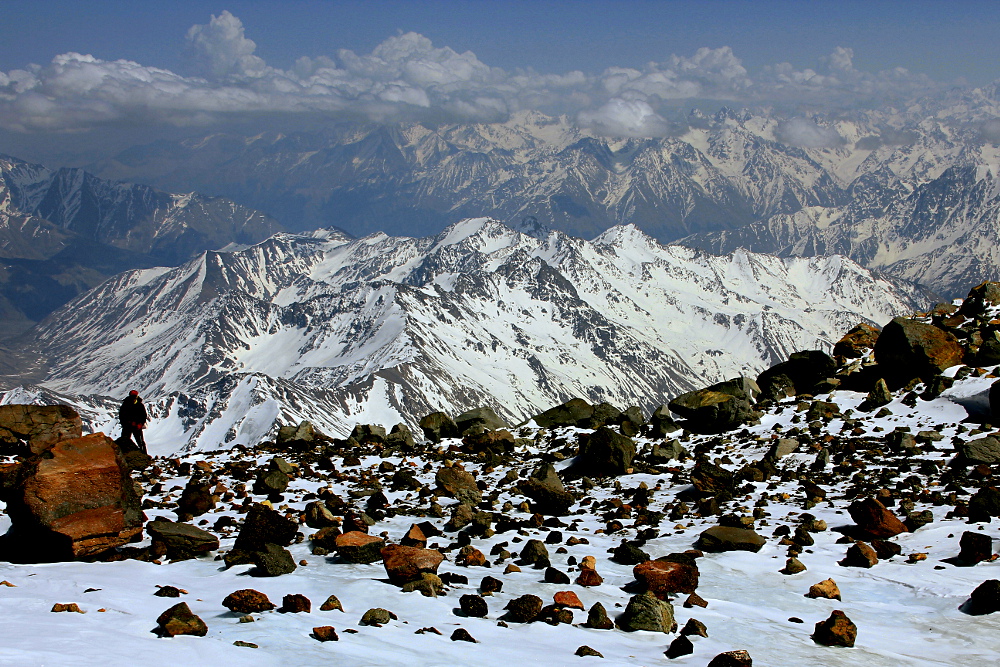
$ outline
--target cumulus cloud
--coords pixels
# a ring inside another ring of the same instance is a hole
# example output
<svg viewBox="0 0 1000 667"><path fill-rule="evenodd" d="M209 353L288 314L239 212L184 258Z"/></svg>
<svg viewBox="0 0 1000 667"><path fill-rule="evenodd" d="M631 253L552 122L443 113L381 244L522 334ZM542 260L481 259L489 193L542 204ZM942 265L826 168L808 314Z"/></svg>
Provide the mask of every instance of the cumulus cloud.
<svg viewBox="0 0 1000 667"><path fill-rule="evenodd" d="M830 148L843 145L845 141L834 128L817 125L814 121L806 118L796 117L780 123L776 129L776 136L782 143L805 148Z"/></svg>
<svg viewBox="0 0 1000 667"><path fill-rule="evenodd" d="M590 128L603 135L628 137L659 137L667 135L669 128L667 121L656 113L648 103L640 100L627 100L619 98L613 98L595 111L580 111L577 120L581 126Z"/></svg>
<svg viewBox="0 0 1000 667"><path fill-rule="evenodd" d="M665 109L678 100L710 99L741 104L778 100L848 103L852 100L909 95L935 87L929 79L900 69L874 74L856 70L851 49L838 48L815 69L798 70L786 63L769 68L753 78L729 47L698 49L692 56L676 56L638 68L613 67L593 76L577 71L559 74L540 73L530 69L509 71L485 64L473 52L460 53L413 32L392 36L364 55L343 48L331 56L301 57L288 71L273 67L260 58L240 19L225 10L206 24L193 26L186 35L185 51L188 75L125 60L106 61L78 53L61 54L46 65L0 73L0 127L17 131L78 131L112 123L187 125L204 124L229 118L306 116L384 121L411 120L494 122L524 108L567 114L597 132L621 136L663 136L667 131ZM828 146L840 140L836 133L801 119L787 123L782 131L798 146Z"/></svg>

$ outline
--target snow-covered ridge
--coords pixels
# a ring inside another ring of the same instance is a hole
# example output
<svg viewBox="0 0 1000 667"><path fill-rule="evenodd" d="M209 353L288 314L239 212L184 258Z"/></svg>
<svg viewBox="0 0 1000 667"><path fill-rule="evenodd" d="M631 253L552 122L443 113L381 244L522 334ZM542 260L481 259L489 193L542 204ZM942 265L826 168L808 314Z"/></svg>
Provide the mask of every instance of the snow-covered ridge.
<svg viewBox="0 0 1000 667"><path fill-rule="evenodd" d="M782 259L740 251L722 258L689 248L661 245L632 226L613 228L592 242L553 232L541 240L519 233L489 218L474 218L457 223L434 237L414 238L375 235L352 241L337 233L281 234L247 249L206 253L179 268L130 271L70 303L33 331L34 346L50 363L44 386L71 395L118 395L137 387L159 413L171 447L250 443L267 435L277 419L308 418L332 433L346 433L357 421L412 422L433 410L456 411L487 403L515 422L574 396L650 409L699 384L740 373L754 373L800 349L827 348L860 319L880 323L919 307L919 292L872 274L843 257Z"/></svg>

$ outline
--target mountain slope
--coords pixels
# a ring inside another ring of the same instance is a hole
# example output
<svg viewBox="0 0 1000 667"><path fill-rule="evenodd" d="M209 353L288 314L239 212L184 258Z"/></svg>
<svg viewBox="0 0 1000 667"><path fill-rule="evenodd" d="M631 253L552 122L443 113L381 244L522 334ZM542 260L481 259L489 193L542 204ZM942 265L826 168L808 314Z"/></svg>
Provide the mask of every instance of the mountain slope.
<svg viewBox="0 0 1000 667"><path fill-rule="evenodd" d="M683 247L664 247L631 226L612 228L590 243L555 232L541 240L516 232L488 218L464 220L436 236L416 239L379 234L353 241L334 231L304 236L281 234L246 250L207 253L179 268L127 272L72 302L32 332L33 347L50 364L43 385L68 394L120 394L138 387L170 423L170 437L207 447L264 436L278 415L322 414L321 427L343 434L365 415L377 415L382 422L410 421L436 409L455 411L489 403L514 422L575 396L650 409L706 380L759 371L801 348L827 348L858 320L881 321L919 307L923 295L911 287L874 276L844 258L783 259L740 252L721 258ZM248 407L257 406L252 427L245 420Z"/></svg>

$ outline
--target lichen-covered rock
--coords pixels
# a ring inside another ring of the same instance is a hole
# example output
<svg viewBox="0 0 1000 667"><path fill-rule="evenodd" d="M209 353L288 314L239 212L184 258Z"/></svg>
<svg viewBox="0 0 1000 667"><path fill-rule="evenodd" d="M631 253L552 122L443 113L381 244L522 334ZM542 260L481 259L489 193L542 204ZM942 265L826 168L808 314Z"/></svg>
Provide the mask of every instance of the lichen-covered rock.
<svg viewBox="0 0 1000 667"><path fill-rule="evenodd" d="M650 592L632 596L623 614L617 619L616 624L621 630L630 632L640 630L668 633L673 632L676 627L672 605L668 602L659 599Z"/></svg>

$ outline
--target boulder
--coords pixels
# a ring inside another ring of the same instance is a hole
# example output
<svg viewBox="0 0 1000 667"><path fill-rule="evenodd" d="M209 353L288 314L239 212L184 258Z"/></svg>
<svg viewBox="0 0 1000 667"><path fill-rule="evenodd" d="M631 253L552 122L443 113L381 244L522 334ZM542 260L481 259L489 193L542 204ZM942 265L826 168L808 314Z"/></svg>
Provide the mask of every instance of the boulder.
<svg viewBox="0 0 1000 667"><path fill-rule="evenodd" d="M697 491L704 495L719 497L723 500L730 499L735 491L735 478L732 472L720 466L711 463L704 459L698 461L691 472L691 481Z"/></svg>
<svg viewBox="0 0 1000 667"><path fill-rule="evenodd" d="M880 330L866 323L860 323L849 331L834 345L833 356L850 359L861 358L868 349L874 348L878 338Z"/></svg>
<svg viewBox="0 0 1000 667"><path fill-rule="evenodd" d="M686 420L685 424L690 430L702 433L721 433L751 422L756 416L749 397L736 386L723 387L719 385L686 393L670 401L669 409Z"/></svg>
<svg viewBox="0 0 1000 667"><path fill-rule="evenodd" d="M570 508L576 501L572 494L567 491L554 467L549 463L542 463L531 475L529 479L519 485L520 492L532 499L534 511L542 515L561 516L566 514Z"/></svg>
<svg viewBox="0 0 1000 667"><path fill-rule="evenodd" d="M797 451L799 447L799 441L791 438L780 438L772 444L764 458L775 461Z"/></svg>
<svg viewBox="0 0 1000 667"><path fill-rule="evenodd" d="M442 439L459 437L460 433L456 424L448 415L442 412L434 412L422 418L419 423L425 438L433 443L439 443Z"/></svg>
<svg viewBox="0 0 1000 667"><path fill-rule="evenodd" d="M743 551L759 552L766 542L764 538L751 529L718 525L709 528L701 533L695 548L710 552Z"/></svg>
<svg viewBox="0 0 1000 667"><path fill-rule="evenodd" d="M446 494L455 498L461 502L475 505L482 501L482 495L474 477L466 471L454 466L440 468L436 473L435 480L439 489Z"/></svg>
<svg viewBox="0 0 1000 667"><path fill-rule="evenodd" d="M649 422L649 435L655 438L664 437L671 433L678 431L680 428L674 421L671 416L668 406L662 405L652 412Z"/></svg>
<svg viewBox="0 0 1000 667"><path fill-rule="evenodd" d="M460 435L464 436L477 434L487 430L494 430L509 429L510 427L503 419L499 417L493 409L487 406L472 409L459 415L454 420Z"/></svg>
<svg viewBox="0 0 1000 667"><path fill-rule="evenodd" d="M311 601L305 595L299 594L289 594L284 596L283 595L281 608L279 610L280 613L311 613Z"/></svg>
<svg viewBox="0 0 1000 667"><path fill-rule="evenodd" d="M817 384L834 375L836 368L836 363L830 356L819 350L792 353L787 361L778 364L764 371L758 376L756 381L760 389L762 397L774 401L778 401L798 394L813 393Z"/></svg>
<svg viewBox="0 0 1000 667"><path fill-rule="evenodd" d="M549 564L549 553L543 541L535 539L530 539L522 549L519 555L520 561L525 564Z"/></svg>
<svg viewBox="0 0 1000 667"><path fill-rule="evenodd" d="M815 643L827 646L853 647L857 636L857 626L840 610L834 610L829 618L816 624L812 638Z"/></svg>
<svg viewBox="0 0 1000 667"><path fill-rule="evenodd" d="M485 618L488 613L488 606L486 601L481 595L471 594L465 594L460 597L459 602L462 613L467 617L480 618Z"/></svg>
<svg viewBox="0 0 1000 667"><path fill-rule="evenodd" d="M928 380L950 367L962 362L964 349L955 336L932 325L901 317L897 317L884 328L877 341L874 352L876 361L885 378L892 384L900 386L915 378Z"/></svg>
<svg viewBox="0 0 1000 667"><path fill-rule="evenodd" d="M66 405L44 406L17 404L0 405L0 448L7 448L26 443L31 454L40 454L58 441L82 437L82 421L80 415L72 408Z"/></svg>
<svg viewBox="0 0 1000 667"><path fill-rule="evenodd" d="M576 398L552 408L531 418L540 428L553 428L571 426L576 426L580 423L590 419L594 413L594 407L582 398Z"/></svg>
<svg viewBox="0 0 1000 667"><path fill-rule="evenodd" d="M295 469L281 457L273 457L266 468L260 472L254 485L254 492L260 494L280 494L285 492L290 480L295 475Z"/></svg>
<svg viewBox="0 0 1000 667"><path fill-rule="evenodd" d="M369 443L381 444L385 442L387 438L387 433L385 428L381 425L363 424L356 424L349 437L362 444L371 444Z"/></svg>
<svg viewBox="0 0 1000 667"><path fill-rule="evenodd" d="M667 599L670 594L679 593L693 593L698 586L699 574L698 567L684 563L661 560L650 560L633 567L633 575L645 585L646 589L662 600Z"/></svg>
<svg viewBox="0 0 1000 667"><path fill-rule="evenodd" d="M600 477L626 474L630 469L636 453L636 448L633 440L606 427L599 427L590 437L583 439L574 469L578 469L584 473Z"/></svg>
<svg viewBox="0 0 1000 667"><path fill-rule="evenodd" d="M1000 580L992 579L983 582L974 590L969 599L961 606L961 610L970 615L982 615L1000 612Z"/></svg>
<svg viewBox="0 0 1000 667"><path fill-rule="evenodd" d="M163 637L172 637L182 635L203 636L207 634L208 628L202 619L193 613L185 602L181 602L163 612L157 619L157 628L153 631Z"/></svg>
<svg viewBox="0 0 1000 667"><path fill-rule="evenodd" d="M738 650L724 652L717 655L710 661L707 667L752 667L752 659L749 653L745 650Z"/></svg>
<svg viewBox="0 0 1000 667"><path fill-rule="evenodd" d="M841 593L836 583L831 577L811 586L805 597L816 599L817 598L841 600Z"/></svg>
<svg viewBox="0 0 1000 667"><path fill-rule="evenodd" d="M527 594L514 599L508 602L504 608L507 612L505 618L517 623L528 623L534 621L542 611L543 603L542 599L534 595Z"/></svg>
<svg viewBox="0 0 1000 667"><path fill-rule="evenodd" d="M267 544L286 546L292 543L298 530L298 524L266 505L256 504L249 510L232 549L226 555L224 559L227 566L254 562L253 552L264 551Z"/></svg>
<svg viewBox="0 0 1000 667"><path fill-rule="evenodd" d="M613 629L614 625L608 616L605 607L599 602L595 602L588 612L588 618L584 626L593 629L608 630Z"/></svg>
<svg viewBox="0 0 1000 667"><path fill-rule="evenodd" d="M971 522L987 522L991 521L991 517L1000 517L1000 490L992 486L985 486L981 488L970 498L968 506L968 517Z"/></svg>
<svg viewBox="0 0 1000 667"><path fill-rule="evenodd" d="M276 544L267 543L262 548L251 553L252 561L256 567L250 572L254 576L274 577L293 572L297 567L289 550Z"/></svg>
<svg viewBox="0 0 1000 667"><path fill-rule="evenodd" d="M905 524L873 496L865 499L856 501L851 504L848 511L863 536L878 539L884 539L909 531Z"/></svg>
<svg viewBox="0 0 1000 667"><path fill-rule="evenodd" d="M31 456L18 466L4 486L4 498L11 524L0 551L5 558L19 562L51 562L91 557L131 541L141 533L144 519L135 487L120 450L113 440L101 433L55 442L44 454Z"/></svg>
<svg viewBox="0 0 1000 667"><path fill-rule="evenodd" d="M992 435L973 440L961 442L955 445L959 458L959 462L965 465L972 465L983 464L992 465L1000 462L1000 439Z"/></svg>
<svg viewBox="0 0 1000 667"><path fill-rule="evenodd" d="M851 545L848 549L844 558L838 563L842 566L847 567L853 567L870 568L877 564L879 559L876 550L864 542L858 542Z"/></svg>
<svg viewBox="0 0 1000 667"><path fill-rule="evenodd" d="M230 594L222 601L222 605L233 612L243 615L258 612L273 610L276 606L268 599L267 595L254 589L240 589Z"/></svg>
<svg viewBox="0 0 1000 667"><path fill-rule="evenodd" d="M184 488L178 501L177 511L178 517L195 517L206 513L216 506L216 500L212 493L213 485L206 479L199 477L192 477Z"/></svg>
<svg viewBox="0 0 1000 667"><path fill-rule="evenodd" d="M996 380L991 385L988 396L992 423L1000 423L1000 380Z"/></svg>
<svg viewBox="0 0 1000 667"><path fill-rule="evenodd" d="M321 435L309 421L302 421L297 426L293 425L287 425L279 427L276 440L278 445L284 445L296 442L303 442L310 443L317 439Z"/></svg>
<svg viewBox="0 0 1000 667"><path fill-rule="evenodd" d="M960 539L960 552L957 558L958 563L963 565L970 566L989 559L993 556L992 539L988 534L965 531Z"/></svg>
<svg viewBox="0 0 1000 667"><path fill-rule="evenodd" d="M157 519L148 523L145 530L152 540L151 551L157 556L165 556L172 561L184 560L203 556L218 549L220 545L219 539L214 535L195 526L185 523L176 523L161 519Z"/></svg>
<svg viewBox="0 0 1000 667"><path fill-rule="evenodd" d="M976 317L985 313L988 308L994 307L1000 304L1000 282L986 281L972 288L960 307L959 312L966 317Z"/></svg>
<svg viewBox="0 0 1000 667"><path fill-rule="evenodd" d="M619 629L629 632L640 630L668 633L673 632L676 626L672 603L658 599L652 592L647 592L633 596L629 601L623 614L617 619L616 624Z"/></svg>
<svg viewBox="0 0 1000 667"><path fill-rule="evenodd" d="M381 538L358 531L352 531L339 535L335 539L335 544L339 558L351 563L373 563L382 560L382 550L385 544Z"/></svg>
<svg viewBox="0 0 1000 667"><path fill-rule="evenodd" d="M388 545L381 549L381 555L386 572L391 582L397 585L401 585L419 579L422 573L429 573L436 574L439 566L444 560L443 554L436 550L398 545Z"/></svg>

